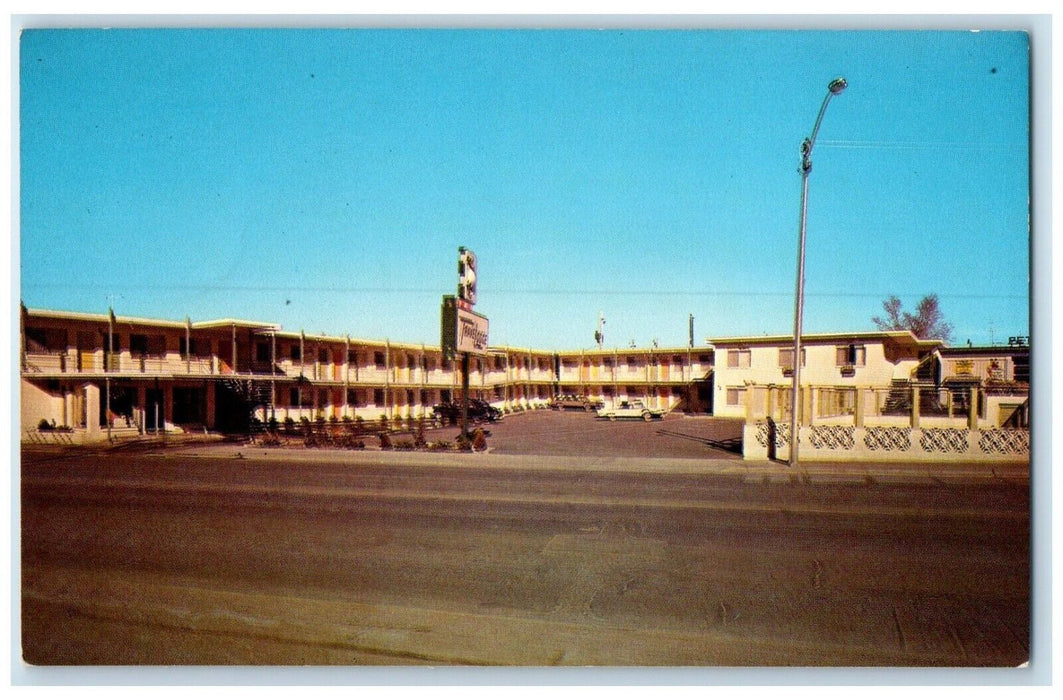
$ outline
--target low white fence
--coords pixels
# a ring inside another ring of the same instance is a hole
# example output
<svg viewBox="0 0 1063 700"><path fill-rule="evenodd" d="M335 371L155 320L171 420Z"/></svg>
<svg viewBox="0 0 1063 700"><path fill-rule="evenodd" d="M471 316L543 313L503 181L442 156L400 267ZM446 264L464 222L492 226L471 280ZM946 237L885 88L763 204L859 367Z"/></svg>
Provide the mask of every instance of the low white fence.
<svg viewBox="0 0 1063 700"><path fill-rule="evenodd" d="M1030 430L1004 428L974 429L954 427L926 427L888 426L814 425L799 427L800 455L802 459L818 461L948 461L958 462L979 461L1028 461L1030 454ZM771 459L788 460L790 451L790 424L769 420L748 422L744 427L743 452L745 459Z"/></svg>

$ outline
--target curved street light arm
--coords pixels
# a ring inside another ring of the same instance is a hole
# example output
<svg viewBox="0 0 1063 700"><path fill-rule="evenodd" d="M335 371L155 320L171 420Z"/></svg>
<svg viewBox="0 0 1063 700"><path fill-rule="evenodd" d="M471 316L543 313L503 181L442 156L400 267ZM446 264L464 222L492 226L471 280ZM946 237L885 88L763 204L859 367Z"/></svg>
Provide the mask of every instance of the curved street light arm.
<svg viewBox="0 0 1063 700"><path fill-rule="evenodd" d="M804 140L801 147L802 159L801 172L806 173L810 171L811 167L811 156L815 141L828 105L832 97L841 93L847 86L847 81L843 78L837 78L828 85L828 91L823 101L810 136Z"/></svg>

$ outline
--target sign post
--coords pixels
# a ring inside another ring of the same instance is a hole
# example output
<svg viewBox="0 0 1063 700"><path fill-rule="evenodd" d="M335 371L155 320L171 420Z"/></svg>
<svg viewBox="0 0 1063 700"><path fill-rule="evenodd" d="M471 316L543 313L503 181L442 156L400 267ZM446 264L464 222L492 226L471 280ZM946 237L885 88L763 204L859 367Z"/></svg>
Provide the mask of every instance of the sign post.
<svg viewBox="0 0 1063 700"><path fill-rule="evenodd" d="M441 312L441 348L445 359L453 360L461 353L461 436L468 437L469 381L470 355L483 355L487 354L489 321L486 317L473 311L472 307L476 301L477 263L475 253L463 247L459 247L457 296L444 295Z"/></svg>

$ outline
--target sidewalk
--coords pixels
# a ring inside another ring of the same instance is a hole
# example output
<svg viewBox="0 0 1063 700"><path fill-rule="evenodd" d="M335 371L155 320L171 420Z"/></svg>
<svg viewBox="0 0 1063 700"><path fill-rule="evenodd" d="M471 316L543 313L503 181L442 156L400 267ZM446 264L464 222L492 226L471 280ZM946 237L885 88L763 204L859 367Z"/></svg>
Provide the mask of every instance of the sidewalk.
<svg viewBox="0 0 1063 700"><path fill-rule="evenodd" d="M515 455L476 453L382 450L377 449L349 450L318 448L309 449L226 444L198 444L166 449L167 453L209 458L263 460L289 462L325 462L347 464L487 469L515 469L525 471L566 471L689 474L707 474L742 477L746 481L787 482L796 483L856 482L870 484L877 482L965 480L990 480L1029 481L1029 463L1019 462L1000 464L970 463L802 463L796 471L784 462L761 460L658 458Z"/></svg>

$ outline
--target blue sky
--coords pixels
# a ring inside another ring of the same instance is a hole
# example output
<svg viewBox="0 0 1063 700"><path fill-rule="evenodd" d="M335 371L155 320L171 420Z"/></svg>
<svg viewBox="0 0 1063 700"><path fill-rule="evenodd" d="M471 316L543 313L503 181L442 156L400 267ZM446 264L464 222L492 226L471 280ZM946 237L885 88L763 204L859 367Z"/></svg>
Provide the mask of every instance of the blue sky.
<svg viewBox="0 0 1063 700"><path fill-rule="evenodd" d="M281 323L288 330L438 344L440 297L455 292L457 247L470 247L479 257L478 311L491 318L491 343L564 350L591 346L599 312L605 314L605 346L686 345L688 315L695 315L695 337L791 333L800 199L799 145L811 130L830 79L844 75L850 87L831 102L818 136L809 186L805 332L869 331L886 295L897 294L909 309L926 293L937 293L957 344L999 342L1029 331L1029 47L1024 33L995 31L281 30L25 30L20 45L20 296L27 306L184 320L232 317Z"/></svg>

